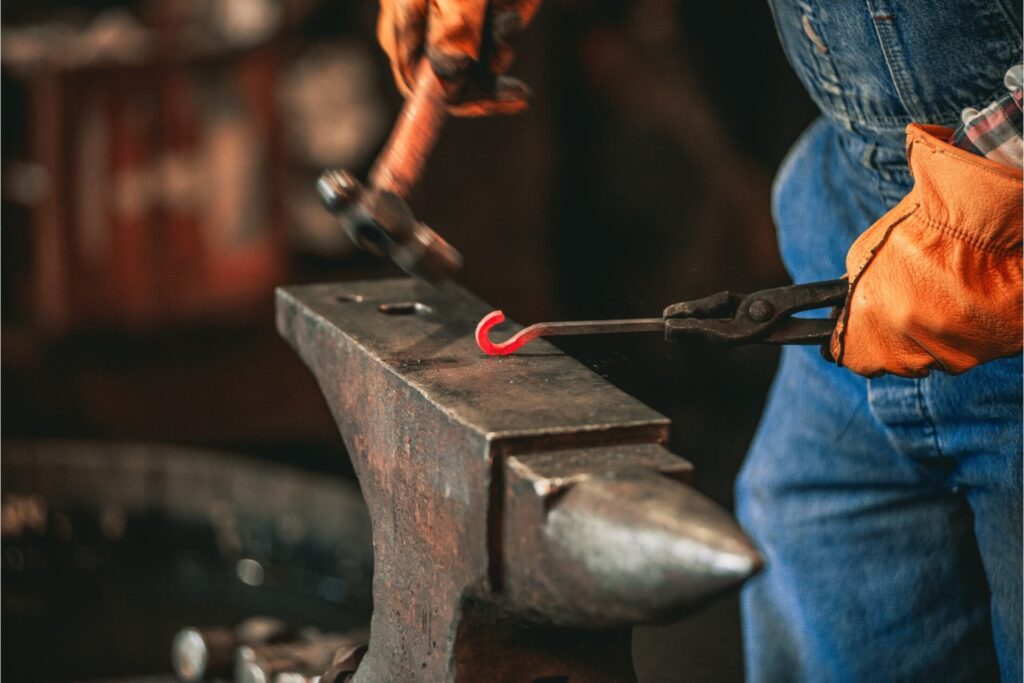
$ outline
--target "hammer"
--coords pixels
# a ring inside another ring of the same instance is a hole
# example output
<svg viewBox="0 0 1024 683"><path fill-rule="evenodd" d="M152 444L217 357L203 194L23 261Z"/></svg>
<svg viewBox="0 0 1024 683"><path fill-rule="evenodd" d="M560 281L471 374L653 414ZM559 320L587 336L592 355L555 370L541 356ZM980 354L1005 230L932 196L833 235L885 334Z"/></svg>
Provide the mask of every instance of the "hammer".
<svg viewBox="0 0 1024 683"><path fill-rule="evenodd" d="M348 235L358 247L381 256L388 256L408 274L432 283L449 280L462 265L462 255L432 229L415 218L406 201L419 176L447 115L446 86L435 73L427 59L422 59L416 69L412 93L407 99L385 146L371 168L368 187L363 185L351 174L342 170L329 170L322 173L317 182L317 191L325 207L340 219Z"/></svg>

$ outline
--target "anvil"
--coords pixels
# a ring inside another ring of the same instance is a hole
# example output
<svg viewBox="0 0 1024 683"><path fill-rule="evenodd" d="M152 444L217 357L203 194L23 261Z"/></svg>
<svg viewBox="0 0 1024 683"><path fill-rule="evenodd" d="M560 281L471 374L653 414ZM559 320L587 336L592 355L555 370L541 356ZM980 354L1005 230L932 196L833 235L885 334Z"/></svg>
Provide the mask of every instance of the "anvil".
<svg viewBox="0 0 1024 683"><path fill-rule="evenodd" d="M354 681L635 681L630 651L632 625L668 620L736 586L759 569L761 558L727 512L688 485L692 466L666 449L670 421L542 340L514 357L488 358L477 347L471 331L490 307L453 283L436 288L407 279L289 287L277 291L277 327L316 376L345 442L370 512L374 546L373 611L369 649L356 672Z"/></svg>

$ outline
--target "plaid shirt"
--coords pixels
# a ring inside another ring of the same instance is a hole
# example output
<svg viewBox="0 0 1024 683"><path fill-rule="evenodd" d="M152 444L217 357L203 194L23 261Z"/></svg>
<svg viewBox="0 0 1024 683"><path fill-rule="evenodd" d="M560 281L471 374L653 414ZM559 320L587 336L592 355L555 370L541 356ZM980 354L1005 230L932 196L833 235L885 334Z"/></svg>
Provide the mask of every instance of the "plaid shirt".
<svg viewBox="0 0 1024 683"><path fill-rule="evenodd" d="M1011 167L1021 168L1024 155L1024 142L1022 138L1022 103L1024 99L1024 65L1019 64L1008 70L1003 80L1008 92L983 109L968 108L962 111L962 123L954 132L949 141L953 145Z"/></svg>

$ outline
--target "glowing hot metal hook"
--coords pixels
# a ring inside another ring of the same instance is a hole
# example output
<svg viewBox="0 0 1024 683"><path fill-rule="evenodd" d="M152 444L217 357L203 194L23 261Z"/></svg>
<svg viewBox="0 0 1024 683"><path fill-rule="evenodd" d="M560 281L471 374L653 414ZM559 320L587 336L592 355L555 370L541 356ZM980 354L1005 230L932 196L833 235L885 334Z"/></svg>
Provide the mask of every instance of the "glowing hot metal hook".
<svg viewBox="0 0 1024 683"><path fill-rule="evenodd" d="M491 329L505 320L503 311L493 311L482 318L476 328L475 337L478 345L484 353L495 356L512 354L526 344L539 337L546 336L636 332L663 332L665 328L665 318L620 320L559 322L538 323L525 328L503 342L495 343L490 340L489 333Z"/></svg>
<svg viewBox="0 0 1024 683"><path fill-rule="evenodd" d="M505 341L496 344L490 340L489 333L491 329L505 321L505 317L502 311L496 310L488 314L481 319L476 329L475 336L478 345L485 354L492 355L508 355L514 352L543 333L543 325L535 325L525 328Z"/></svg>

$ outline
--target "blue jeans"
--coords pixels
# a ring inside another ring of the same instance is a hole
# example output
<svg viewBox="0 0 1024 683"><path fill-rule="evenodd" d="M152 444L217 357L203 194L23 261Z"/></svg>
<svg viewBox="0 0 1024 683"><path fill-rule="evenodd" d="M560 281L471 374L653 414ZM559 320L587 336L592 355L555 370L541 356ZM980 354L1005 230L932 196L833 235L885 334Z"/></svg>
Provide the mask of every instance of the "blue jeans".
<svg viewBox="0 0 1024 683"><path fill-rule="evenodd" d="M1022 640L1022 357L994 361L957 377L937 372L919 381L888 376L867 380L823 361L816 348L785 348L763 418L736 487L739 519L766 557L767 569L747 585L742 598L747 676L752 681L904 681L1021 680ZM902 148L902 127L911 120L950 125L961 107L982 102L1020 52L1019 18L1008 22L999 2L929 3L924 20L905 7L876 1L770 0L787 55L825 114L798 141L778 174L772 203L783 258L795 282L831 279L845 271L844 257L852 241L909 190L911 182ZM954 58L967 54L976 58L966 64Z"/></svg>

